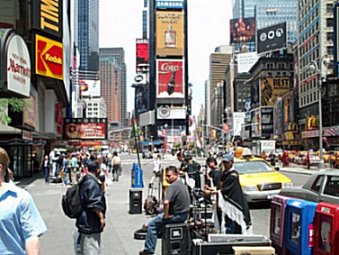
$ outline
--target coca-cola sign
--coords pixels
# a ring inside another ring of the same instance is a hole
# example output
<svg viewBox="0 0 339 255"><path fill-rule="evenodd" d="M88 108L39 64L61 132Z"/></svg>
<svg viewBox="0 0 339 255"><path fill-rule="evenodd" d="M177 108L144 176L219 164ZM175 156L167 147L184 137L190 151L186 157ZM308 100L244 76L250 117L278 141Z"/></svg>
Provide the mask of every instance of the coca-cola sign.
<svg viewBox="0 0 339 255"><path fill-rule="evenodd" d="M184 98L185 92L183 83L184 79L184 66L182 60L157 60L157 98Z"/></svg>

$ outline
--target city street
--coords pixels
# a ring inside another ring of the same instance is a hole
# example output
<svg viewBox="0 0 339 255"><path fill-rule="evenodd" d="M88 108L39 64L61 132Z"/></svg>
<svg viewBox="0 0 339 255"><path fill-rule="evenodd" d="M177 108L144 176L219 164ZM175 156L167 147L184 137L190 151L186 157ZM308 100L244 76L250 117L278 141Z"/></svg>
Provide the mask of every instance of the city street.
<svg viewBox="0 0 339 255"><path fill-rule="evenodd" d="M131 168L133 162L137 162L136 155L122 155L123 167L123 173L119 182L115 182L108 186L106 195L108 208L106 228L102 235L103 241L103 249L102 254L124 254L128 255L132 254L136 254L143 249L143 241L133 239L134 230L141 228L142 224L148 221L150 217L143 214L129 214L129 191L131 184ZM18 184L25 187L33 196L49 230L41 237L41 254L55 255L64 254L74 254L73 249L73 232L76 230L75 225L75 221L68 218L63 213L61 207L61 197L67 188L60 184L45 184L42 178L35 178L29 183L27 179ZM251 212L253 225L255 234L260 234L269 235L269 226L270 208L268 203L251 206ZM147 194L147 185L152 175L153 165L153 159L142 160L142 164L144 172L144 178L143 201ZM162 161L164 166L171 164L179 165L174 156L166 155L166 159ZM296 180L301 185L306 176L298 174L286 173L292 178ZM157 250L157 254L161 254L161 240L158 240Z"/></svg>

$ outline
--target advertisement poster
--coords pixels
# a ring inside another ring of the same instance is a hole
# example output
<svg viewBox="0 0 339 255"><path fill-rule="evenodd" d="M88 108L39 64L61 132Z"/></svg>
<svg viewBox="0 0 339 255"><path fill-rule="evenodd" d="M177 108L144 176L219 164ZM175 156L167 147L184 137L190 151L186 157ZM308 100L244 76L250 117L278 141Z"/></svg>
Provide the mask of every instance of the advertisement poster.
<svg viewBox="0 0 339 255"><path fill-rule="evenodd" d="M260 79L261 104L259 105L264 106L274 106L277 99L277 97L281 96L290 91L291 86L291 82L289 77L281 77L277 78L264 78Z"/></svg>
<svg viewBox="0 0 339 255"><path fill-rule="evenodd" d="M183 83L184 71L183 60L157 60L157 98L184 98L185 92Z"/></svg>
<svg viewBox="0 0 339 255"><path fill-rule="evenodd" d="M136 42L136 72L141 72L146 71L148 70L149 58L149 44L147 39L137 39Z"/></svg>
<svg viewBox="0 0 339 255"><path fill-rule="evenodd" d="M273 116L274 108L268 107L264 108L261 108L261 136L269 136L273 134L274 132L273 120Z"/></svg>
<svg viewBox="0 0 339 255"><path fill-rule="evenodd" d="M65 140L76 139L85 139L83 140L90 139L107 139L107 119L105 118L74 118L70 119L65 119L64 126L64 138Z"/></svg>
<svg viewBox="0 0 339 255"><path fill-rule="evenodd" d="M156 14L156 56L184 56L184 11L157 11Z"/></svg>
<svg viewBox="0 0 339 255"><path fill-rule="evenodd" d="M278 50L282 48L285 48L287 44L286 23L287 22L275 25L266 28L260 29L257 30L257 53L259 54L265 52L273 51Z"/></svg>
<svg viewBox="0 0 339 255"><path fill-rule="evenodd" d="M100 80L79 80L79 87L81 92L81 96L90 97L100 97L101 95L101 84Z"/></svg>
<svg viewBox="0 0 339 255"><path fill-rule="evenodd" d="M254 42L256 34L255 35L256 27L255 18L253 17L249 17L251 18L245 18L231 19L230 22L230 43L239 43Z"/></svg>
<svg viewBox="0 0 339 255"><path fill-rule="evenodd" d="M135 89L135 109L137 114L140 114L145 112L148 110L148 106L149 96L148 97L149 92L148 92L149 90L147 85L143 85L145 86L137 86Z"/></svg>

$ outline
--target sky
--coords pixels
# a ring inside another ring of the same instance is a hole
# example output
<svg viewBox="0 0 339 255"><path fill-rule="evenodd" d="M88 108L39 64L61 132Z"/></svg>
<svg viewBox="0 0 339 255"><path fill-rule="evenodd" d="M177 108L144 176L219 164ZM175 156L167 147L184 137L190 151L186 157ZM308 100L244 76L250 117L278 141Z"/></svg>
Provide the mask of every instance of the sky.
<svg viewBox="0 0 339 255"><path fill-rule="evenodd" d="M201 106L204 102L205 93L204 86L205 82L209 77L209 57L214 51L217 46L229 44L229 20L231 17L232 7L231 0L188 0L188 52L189 82L193 84L193 96L192 111L194 115L198 115ZM142 37L142 20L143 0L129 0L125 1L117 0L99 0L99 47L123 47L125 51L125 60L127 67L127 99L134 98L134 89L130 87L133 82L135 74L135 40ZM134 101L128 100L127 110L130 111L134 108Z"/></svg>

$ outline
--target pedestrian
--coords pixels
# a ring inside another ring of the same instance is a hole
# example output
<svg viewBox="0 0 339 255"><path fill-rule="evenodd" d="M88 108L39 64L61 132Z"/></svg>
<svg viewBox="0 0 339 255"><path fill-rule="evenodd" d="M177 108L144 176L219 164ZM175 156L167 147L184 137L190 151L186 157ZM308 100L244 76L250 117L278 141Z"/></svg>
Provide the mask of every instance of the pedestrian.
<svg viewBox="0 0 339 255"><path fill-rule="evenodd" d="M78 230L80 237L80 249L82 255L96 255L100 253L101 241L101 234L106 224L105 220L106 204L104 193L101 187L101 184L98 178L100 174L100 167L99 163L95 160L91 160L88 164L88 174L85 175L80 182L80 197L82 206L84 210L81 215L76 221L76 226Z"/></svg>
<svg viewBox="0 0 339 255"><path fill-rule="evenodd" d="M206 165L210 168L210 171L208 172L206 177L207 181L207 188L205 185L205 188L216 190L217 187L219 186L222 174L218 166L217 160L213 157L209 157L206 161Z"/></svg>
<svg viewBox="0 0 339 255"><path fill-rule="evenodd" d="M229 154L225 154L222 160L223 170L220 182L219 189L218 204L221 211L221 219L222 225L221 232L228 234L252 234L252 226L249 208L247 201L244 195L240 184L239 177L238 173L233 166L233 156Z"/></svg>
<svg viewBox="0 0 339 255"><path fill-rule="evenodd" d="M36 255L40 254L40 242L39 238L47 229L45 224L30 194L25 190L16 186L13 182L10 182L9 170L8 169L10 162L7 152L2 148L0 148L0 210L0 227L1 231L0 238L0 254L5 254L26 255L24 254Z"/></svg>
<svg viewBox="0 0 339 255"><path fill-rule="evenodd" d="M187 188L184 184L180 179L178 169L174 166L170 166L166 168L166 178L170 185L167 190L165 198L163 205L164 209L164 212L159 214L151 220L148 224L144 224L144 228L146 228L147 232L145 241L144 250L139 253L140 255L149 254L154 254L156 246L157 240L157 232L162 229L164 224L173 223L181 223L185 222L188 218L190 207L190 196Z"/></svg>
<svg viewBox="0 0 339 255"><path fill-rule="evenodd" d="M116 181L118 182L119 178L119 175L121 175L121 160L116 151L113 152L112 165L112 170L113 182Z"/></svg>
<svg viewBox="0 0 339 255"><path fill-rule="evenodd" d="M50 182L49 181L50 171L50 161L48 155L46 155L45 154L44 159L42 163L44 176L45 182L46 183Z"/></svg>
<svg viewBox="0 0 339 255"><path fill-rule="evenodd" d="M154 160L154 165L153 172L156 176L160 176L161 170L161 154L158 154L156 158Z"/></svg>

